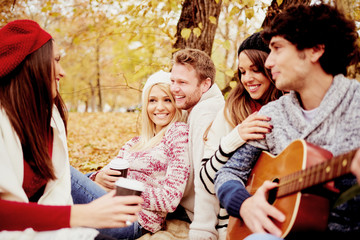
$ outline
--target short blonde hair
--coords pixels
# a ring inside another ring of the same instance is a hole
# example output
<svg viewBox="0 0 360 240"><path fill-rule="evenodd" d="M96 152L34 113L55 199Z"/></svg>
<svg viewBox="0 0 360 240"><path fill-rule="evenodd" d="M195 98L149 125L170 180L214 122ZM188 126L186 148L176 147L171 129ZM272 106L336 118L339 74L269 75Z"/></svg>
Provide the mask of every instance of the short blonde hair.
<svg viewBox="0 0 360 240"><path fill-rule="evenodd" d="M197 74L200 81L198 84L210 77L211 81L212 86L215 80L216 70L216 69L214 64L209 55L202 51L197 49L193 49L187 48L188 49L183 49L178 51L174 53L173 58L173 64L189 65L193 67Z"/></svg>

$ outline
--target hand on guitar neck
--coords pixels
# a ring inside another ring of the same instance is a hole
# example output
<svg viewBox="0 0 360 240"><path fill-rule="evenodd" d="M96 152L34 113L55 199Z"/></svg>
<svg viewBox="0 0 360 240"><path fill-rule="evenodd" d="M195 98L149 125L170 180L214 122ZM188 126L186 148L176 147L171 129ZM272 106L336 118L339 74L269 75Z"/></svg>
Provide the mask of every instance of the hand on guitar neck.
<svg viewBox="0 0 360 240"><path fill-rule="evenodd" d="M253 196L245 200L242 205L240 209L240 215L243 219L247 227L253 232L267 232L276 236L281 237L282 231L274 223L271 219L276 219L277 221L282 222L285 220L285 215L275 207L268 203L267 199L269 191L277 186L278 184L274 182L269 181L265 181L263 185L257 190Z"/></svg>
<svg viewBox="0 0 360 240"><path fill-rule="evenodd" d="M356 177L359 184L360 184L360 149L358 149L353 159L351 166L351 171Z"/></svg>

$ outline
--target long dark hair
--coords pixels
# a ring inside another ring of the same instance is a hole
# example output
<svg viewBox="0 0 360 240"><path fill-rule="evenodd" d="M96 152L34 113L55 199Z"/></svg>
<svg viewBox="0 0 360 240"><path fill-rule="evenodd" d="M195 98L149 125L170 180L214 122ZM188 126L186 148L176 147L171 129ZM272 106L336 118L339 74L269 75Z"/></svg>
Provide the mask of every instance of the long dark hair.
<svg viewBox="0 0 360 240"><path fill-rule="evenodd" d="M13 128L19 137L22 147L24 160L29 164L34 172L47 180L56 178L53 167L52 161L49 154L49 144L52 139L50 120L51 122L53 103L57 106L66 128L67 116L65 105L58 93L54 99L52 93L52 81L55 81L55 74L53 61L53 40L51 39L32 54L29 54L21 64L9 74L0 79L0 105L6 113Z"/></svg>
<svg viewBox="0 0 360 240"><path fill-rule="evenodd" d="M238 76L240 81L230 93L225 103L224 114L225 118L229 123L230 125L234 127L240 123L248 117L252 112L251 106L255 106L257 104L264 105L271 101L278 99L278 98L284 94L280 90L276 89L274 82L271 76L270 70L265 68L265 63L268 53L259 50L251 49L247 49L242 51L248 56L250 60L258 69L263 75L269 79L271 83L262 100L255 100L251 98L249 94L245 89L241 81L241 74L238 69Z"/></svg>

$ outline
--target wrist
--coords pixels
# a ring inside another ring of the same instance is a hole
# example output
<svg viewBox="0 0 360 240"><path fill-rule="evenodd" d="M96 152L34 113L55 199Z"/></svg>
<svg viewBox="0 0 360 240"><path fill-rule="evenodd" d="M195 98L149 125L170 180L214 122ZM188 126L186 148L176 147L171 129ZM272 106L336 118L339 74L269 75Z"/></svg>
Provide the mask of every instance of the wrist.
<svg viewBox="0 0 360 240"><path fill-rule="evenodd" d="M70 227L90 227L83 221L87 219L86 214L87 213L85 204L77 204L71 206L70 221Z"/></svg>
<svg viewBox="0 0 360 240"><path fill-rule="evenodd" d="M239 125L237 125L233 130L228 133L228 134L221 138L221 142L220 143L221 147L225 154L232 155L235 150L245 143L245 142L240 135L238 131Z"/></svg>
<svg viewBox="0 0 360 240"><path fill-rule="evenodd" d="M234 216L235 217L240 218L240 210L242 205L245 200L251 196L245 188L239 181L235 180L229 180L219 187L217 191L217 195L220 201L223 206L227 211L230 216Z"/></svg>

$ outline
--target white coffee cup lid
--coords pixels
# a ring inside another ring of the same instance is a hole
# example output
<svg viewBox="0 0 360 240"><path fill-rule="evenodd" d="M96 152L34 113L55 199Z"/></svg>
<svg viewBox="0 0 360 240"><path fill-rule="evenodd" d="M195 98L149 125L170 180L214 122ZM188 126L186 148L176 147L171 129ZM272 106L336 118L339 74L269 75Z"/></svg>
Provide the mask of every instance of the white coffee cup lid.
<svg viewBox="0 0 360 240"><path fill-rule="evenodd" d="M137 180L133 179L125 178L119 178L115 183L117 186L125 188L132 189L138 191L144 191L145 189L145 185L141 182Z"/></svg>
<svg viewBox="0 0 360 240"><path fill-rule="evenodd" d="M109 165L110 168L119 169L124 169L129 168L129 162L127 160L118 158L116 158L112 160Z"/></svg>

